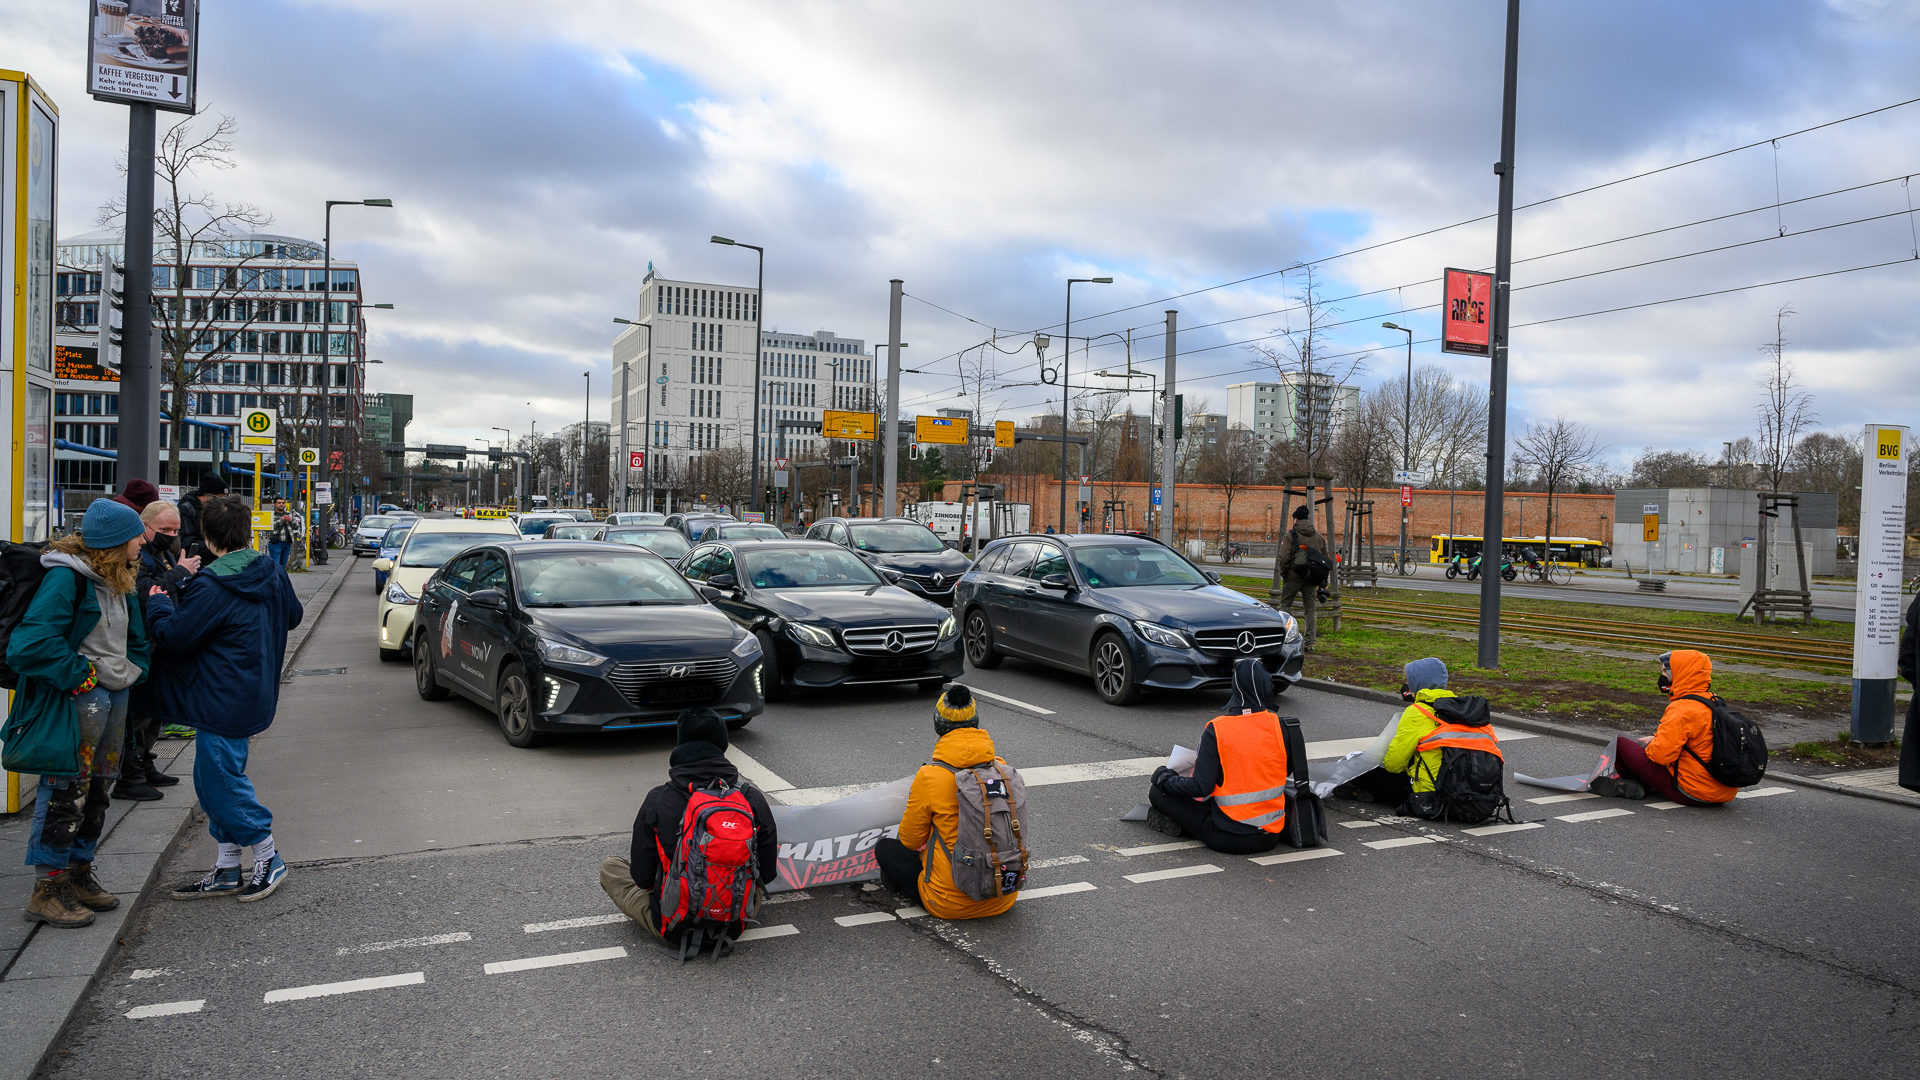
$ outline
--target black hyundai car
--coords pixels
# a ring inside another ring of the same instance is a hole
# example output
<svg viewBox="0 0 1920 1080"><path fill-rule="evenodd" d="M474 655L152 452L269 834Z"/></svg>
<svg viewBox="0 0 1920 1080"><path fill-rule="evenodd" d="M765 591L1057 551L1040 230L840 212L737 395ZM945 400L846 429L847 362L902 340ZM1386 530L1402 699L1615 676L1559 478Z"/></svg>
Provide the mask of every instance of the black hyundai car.
<svg viewBox="0 0 1920 1080"><path fill-rule="evenodd" d="M955 585L972 565L968 557L950 548L925 525L907 518L829 518L818 521L807 531L807 538L835 543L854 552L870 564L897 573L896 584L944 606L952 607Z"/></svg>
<svg viewBox="0 0 1920 1080"><path fill-rule="evenodd" d="M413 657L417 691L425 700L441 700L453 691L492 709L509 744L532 747L549 734L671 726L677 713L690 706L711 706L732 728L744 725L763 708L760 642L707 602L668 562L650 551L624 545L569 541L507 541L469 549L446 562L425 584L414 619Z"/></svg>
<svg viewBox="0 0 1920 1080"><path fill-rule="evenodd" d="M963 663L956 623L950 612L886 581L878 571L848 551L827 543L802 540L737 540L699 544L681 561L681 571L720 609L759 640L763 656L764 686L770 695L787 688L823 688L862 684L917 683L924 689L935 689L962 673Z"/></svg>
<svg viewBox="0 0 1920 1080"><path fill-rule="evenodd" d="M1227 686L1235 660L1255 656L1271 674L1275 691L1283 691L1301 678L1303 654L1302 636L1292 616L1224 587L1172 549L1137 537L1092 534L1007 537L988 546L956 589L955 609L962 623L968 661L976 668L992 669L1009 655L1092 676L1097 693L1110 704L1130 704L1143 689L1193 690Z"/></svg>

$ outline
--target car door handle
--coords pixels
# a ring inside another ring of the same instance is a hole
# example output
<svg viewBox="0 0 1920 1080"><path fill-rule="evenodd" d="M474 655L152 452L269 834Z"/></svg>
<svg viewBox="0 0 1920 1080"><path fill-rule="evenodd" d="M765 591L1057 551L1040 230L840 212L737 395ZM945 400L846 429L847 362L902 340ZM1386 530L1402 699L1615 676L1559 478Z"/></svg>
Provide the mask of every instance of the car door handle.
<svg viewBox="0 0 1920 1080"><path fill-rule="evenodd" d="M1034 586L1026 586L1023 591L1027 595L1038 595L1040 590Z"/></svg>
<svg viewBox="0 0 1920 1080"><path fill-rule="evenodd" d="M469 616L462 614L460 615L456 615L455 620L458 623L467 623L471 621Z"/></svg>

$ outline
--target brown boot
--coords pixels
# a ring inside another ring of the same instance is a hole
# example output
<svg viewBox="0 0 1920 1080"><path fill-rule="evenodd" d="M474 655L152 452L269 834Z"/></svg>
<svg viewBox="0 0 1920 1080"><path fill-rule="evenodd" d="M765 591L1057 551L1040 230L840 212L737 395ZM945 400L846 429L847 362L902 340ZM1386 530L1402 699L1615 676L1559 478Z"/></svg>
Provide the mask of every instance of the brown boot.
<svg viewBox="0 0 1920 1080"><path fill-rule="evenodd" d="M109 911L119 906L119 897L103 889L95 875L92 861L71 864L64 876L69 885L73 898L88 909L97 912Z"/></svg>
<svg viewBox="0 0 1920 1080"><path fill-rule="evenodd" d="M73 897L65 873L54 877L44 877L37 879L32 897L23 913L24 919L58 928L76 928L90 925L96 916Z"/></svg>

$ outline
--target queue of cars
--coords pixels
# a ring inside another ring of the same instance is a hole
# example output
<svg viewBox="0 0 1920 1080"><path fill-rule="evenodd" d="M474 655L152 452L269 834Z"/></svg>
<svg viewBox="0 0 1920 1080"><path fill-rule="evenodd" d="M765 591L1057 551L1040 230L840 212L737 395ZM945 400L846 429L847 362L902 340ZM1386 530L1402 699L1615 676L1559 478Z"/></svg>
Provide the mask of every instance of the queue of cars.
<svg viewBox="0 0 1920 1080"><path fill-rule="evenodd" d="M803 538L788 537L772 526L698 513L667 516L660 524L546 522L529 535L529 519L420 519L411 525L395 554L374 564L389 577L377 607L381 659L412 658L418 693L431 701L457 693L490 709L509 743L528 747L555 733L665 726L687 705L708 705L739 727L783 694L862 685L906 684L930 691L962 675L965 666L991 670L1010 657L1086 675L1103 701L1125 706L1146 691L1208 690L1226 686L1237 659L1256 657L1283 691L1301 678L1304 645L1293 617L1220 585L1219 579L1153 539L1118 535L1018 535L993 541L973 563L908 519L832 518L815 523Z"/></svg>

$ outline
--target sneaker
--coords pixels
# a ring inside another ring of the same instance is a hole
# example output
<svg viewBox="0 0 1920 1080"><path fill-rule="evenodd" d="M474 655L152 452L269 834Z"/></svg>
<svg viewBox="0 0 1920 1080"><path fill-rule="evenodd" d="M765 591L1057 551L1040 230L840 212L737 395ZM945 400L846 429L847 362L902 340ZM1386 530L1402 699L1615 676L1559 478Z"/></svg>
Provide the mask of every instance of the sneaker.
<svg viewBox="0 0 1920 1080"><path fill-rule="evenodd" d="M1332 793L1333 798L1348 800L1361 803L1373 803L1377 801L1373 792L1366 788L1346 783L1335 788Z"/></svg>
<svg viewBox="0 0 1920 1080"><path fill-rule="evenodd" d="M65 872L54 876L38 878L28 905L23 912L23 919L58 928L77 928L89 925L95 921L95 914L74 897Z"/></svg>
<svg viewBox="0 0 1920 1080"><path fill-rule="evenodd" d="M1157 809L1149 809L1145 824L1151 829L1172 837L1182 837L1184 833L1180 825Z"/></svg>
<svg viewBox="0 0 1920 1080"><path fill-rule="evenodd" d="M288 869L280 855L276 852L266 864L255 863L251 878L247 884L239 890L237 898L240 902L253 902L264 898L274 892L285 877Z"/></svg>
<svg viewBox="0 0 1920 1080"><path fill-rule="evenodd" d="M1624 777L1599 777L1590 782L1589 789L1592 793L1606 797L1630 800L1644 800L1648 793L1646 787L1639 781Z"/></svg>
<svg viewBox="0 0 1920 1080"><path fill-rule="evenodd" d="M156 764L149 763L144 770L147 784L156 788L166 787L176 785L181 782L179 777L161 771Z"/></svg>
<svg viewBox="0 0 1920 1080"><path fill-rule="evenodd" d="M242 888L242 874L239 866L213 870L199 880L174 888L169 895L176 900L189 900L205 897L235 894Z"/></svg>
<svg viewBox="0 0 1920 1080"><path fill-rule="evenodd" d="M111 793L112 799L124 801L155 801L163 798L164 794L141 778L126 777L116 782Z"/></svg>
<svg viewBox="0 0 1920 1080"><path fill-rule="evenodd" d="M104 912L117 908L120 903L119 898L102 887L95 874L93 862L71 863L63 877L73 898L86 908L96 912Z"/></svg>
<svg viewBox="0 0 1920 1080"><path fill-rule="evenodd" d="M166 724L160 729L159 738L190 739L196 736L196 729L184 725L172 724Z"/></svg>

